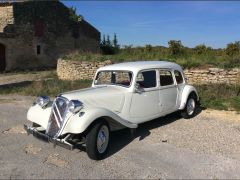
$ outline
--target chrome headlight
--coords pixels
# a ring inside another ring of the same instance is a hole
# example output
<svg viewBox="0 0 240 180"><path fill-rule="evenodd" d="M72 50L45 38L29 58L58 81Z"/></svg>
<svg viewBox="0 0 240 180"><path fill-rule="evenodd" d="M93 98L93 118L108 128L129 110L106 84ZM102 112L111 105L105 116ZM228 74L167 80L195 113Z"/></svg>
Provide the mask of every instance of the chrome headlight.
<svg viewBox="0 0 240 180"><path fill-rule="evenodd" d="M40 105L42 107L46 106L50 101L49 97L45 96L41 96L36 99L36 104Z"/></svg>
<svg viewBox="0 0 240 180"><path fill-rule="evenodd" d="M75 114L80 111L83 107L83 103L77 100L71 100L68 105L68 110L73 113Z"/></svg>

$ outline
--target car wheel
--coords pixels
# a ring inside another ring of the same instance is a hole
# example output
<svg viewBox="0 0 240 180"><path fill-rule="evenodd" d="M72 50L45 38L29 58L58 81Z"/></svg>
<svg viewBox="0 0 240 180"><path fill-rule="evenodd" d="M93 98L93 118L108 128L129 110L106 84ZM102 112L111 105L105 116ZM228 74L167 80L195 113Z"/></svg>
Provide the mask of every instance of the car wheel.
<svg viewBox="0 0 240 180"><path fill-rule="evenodd" d="M107 152L109 144L110 134L109 127L107 123L103 121L102 122L98 122L92 126L92 127L88 132L86 136L86 151L89 157L90 158L94 160L99 160L103 159Z"/></svg>
<svg viewBox="0 0 240 180"><path fill-rule="evenodd" d="M194 117L196 113L197 103L197 96L194 94L190 94L190 96L188 98L186 105L184 109L181 113L182 117L186 119L188 119Z"/></svg>

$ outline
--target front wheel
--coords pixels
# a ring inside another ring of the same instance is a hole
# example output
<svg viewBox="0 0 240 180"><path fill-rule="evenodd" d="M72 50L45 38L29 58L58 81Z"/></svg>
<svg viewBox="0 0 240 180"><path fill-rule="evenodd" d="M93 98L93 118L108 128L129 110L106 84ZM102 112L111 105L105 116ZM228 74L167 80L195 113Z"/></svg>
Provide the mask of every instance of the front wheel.
<svg viewBox="0 0 240 180"><path fill-rule="evenodd" d="M181 113L182 117L186 119L188 119L194 117L196 113L197 103L197 96L194 94L190 94L190 96L189 96L185 107Z"/></svg>
<svg viewBox="0 0 240 180"><path fill-rule="evenodd" d="M92 126L92 127L89 131L86 136L86 151L89 157L90 158L94 160L99 160L103 159L107 152L109 144L110 134L109 127L107 123L103 121L102 122L98 122Z"/></svg>

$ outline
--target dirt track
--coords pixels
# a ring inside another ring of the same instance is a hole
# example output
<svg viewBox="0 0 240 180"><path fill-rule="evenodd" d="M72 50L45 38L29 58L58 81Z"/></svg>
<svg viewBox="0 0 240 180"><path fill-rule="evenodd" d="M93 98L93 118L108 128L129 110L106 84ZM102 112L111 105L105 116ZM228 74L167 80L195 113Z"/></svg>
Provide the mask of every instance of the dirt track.
<svg viewBox="0 0 240 180"><path fill-rule="evenodd" d="M58 147L54 149L52 144L47 144L27 135L23 130L22 124L26 123L26 116L27 108L31 105L33 98L20 96L13 97L9 96L0 96L0 178L88 178L236 178L240 179L240 116L232 112L226 112L207 110L203 111L193 119L189 120L180 119L175 114L146 123L140 126L137 131L137 138L131 139L127 129L112 134L111 149L107 158L101 161L93 161L88 158L85 152L77 149L71 151Z"/></svg>
<svg viewBox="0 0 240 180"><path fill-rule="evenodd" d="M0 86L15 84L20 83L33 81L45 79L50 75L54 73L53 71L35 71L37 72L31 71L33 72L29 71L31 72L13 73L0 74Z"/></svg>

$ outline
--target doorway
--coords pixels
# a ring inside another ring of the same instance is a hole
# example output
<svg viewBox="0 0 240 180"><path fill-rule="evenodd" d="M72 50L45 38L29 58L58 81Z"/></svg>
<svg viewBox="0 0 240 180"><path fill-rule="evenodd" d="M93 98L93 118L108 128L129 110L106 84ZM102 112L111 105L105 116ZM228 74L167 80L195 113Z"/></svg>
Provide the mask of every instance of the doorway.
<svg viewBox="0 0 240 180"><path fill-rule="evenodd" d="M3 71L5 71L6 67L6 61L5 50L5 46L2 44L0 44L0 72Z"/></svg>

